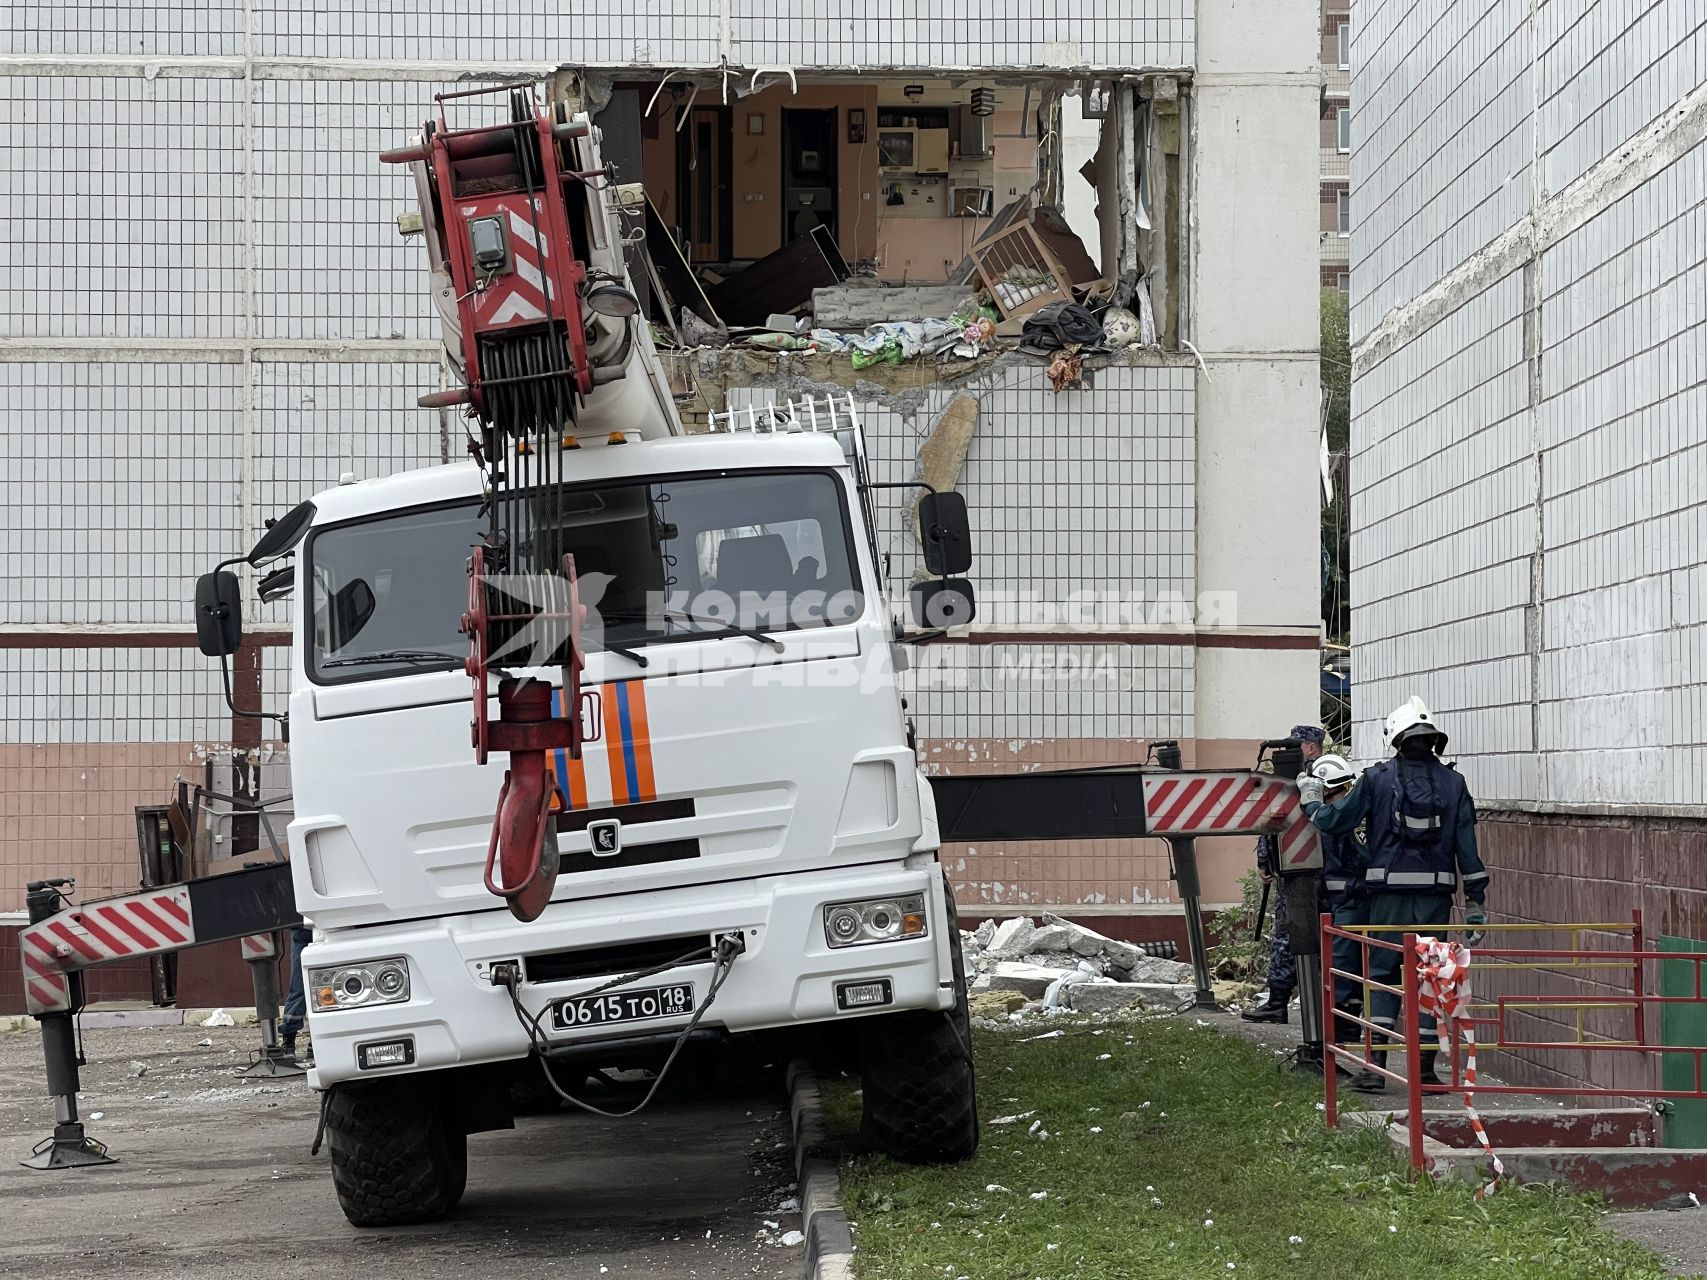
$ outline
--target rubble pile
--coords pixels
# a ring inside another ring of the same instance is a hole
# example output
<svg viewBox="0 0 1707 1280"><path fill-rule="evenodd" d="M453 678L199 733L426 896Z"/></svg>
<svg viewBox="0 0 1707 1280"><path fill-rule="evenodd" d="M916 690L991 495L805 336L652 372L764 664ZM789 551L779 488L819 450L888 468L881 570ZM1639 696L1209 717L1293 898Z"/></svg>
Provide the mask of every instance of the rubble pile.
<svg viewBox="0 0 1707 1280"><path fill-rule="evenodd" d="M1110 1012L1143 1008L1174 1011L1194 1000L1191 967L1178 961L1149 956L1141 946L1107 937L1089 928L1046 914L1038 921L1018 916L998 923L988 919L973 932L960 931L970 995L975 1009L992 1013L1017 1013L1036 1002L1043 1008L1090 1012Z"/></svg>

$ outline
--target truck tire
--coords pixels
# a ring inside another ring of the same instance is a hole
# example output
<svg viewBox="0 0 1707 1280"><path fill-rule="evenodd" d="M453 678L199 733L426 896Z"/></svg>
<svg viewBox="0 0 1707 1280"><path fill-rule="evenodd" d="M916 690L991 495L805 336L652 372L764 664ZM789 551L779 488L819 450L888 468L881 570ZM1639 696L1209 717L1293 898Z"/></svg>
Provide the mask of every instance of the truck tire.
<svg viewBox="0 0 1707 1280"><path fill-rule="evenodd" d="M454 1209L465 1189L467 1174L467 1135L447 1121L435 1089L423 1081L397 1079L334 1087L327 1102L326 1118L334 1185L345 1217L356 1227L392 1226L436 1220Z"/></svg>
<svg viewBox="0 0 1707 1280"><path fill-rule="evenodd" d="M947 894L948 925L956 999L951 1011L906 1012L874 1018L862 1030L863 1109L861 1135L867 1145L896 1160L913 1164L953 1163L969 1159L976 1151L980 1137L967 989L952 891Z"/></svg>

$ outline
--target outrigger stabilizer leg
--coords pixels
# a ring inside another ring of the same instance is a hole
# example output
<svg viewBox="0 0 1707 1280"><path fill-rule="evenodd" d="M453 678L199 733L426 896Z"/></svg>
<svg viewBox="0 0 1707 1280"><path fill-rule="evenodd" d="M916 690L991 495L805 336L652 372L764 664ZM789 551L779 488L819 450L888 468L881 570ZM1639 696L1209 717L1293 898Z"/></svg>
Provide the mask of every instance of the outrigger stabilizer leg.
<svg viewBox="0 0 1707 1280"><path fill-rule="evenodd" d="M279 986L277 968L277 934L267 933L241 938L242 953L249 967L253 987L256 1013L262 1039L261 1049L251 1052L249 1065L235 1073L239 1078L254 1079L294 1077L305 1075L307 1070L283 1044L279 1035Z"/></svg>
<svg viewBox="0 0 1707 1280"><path fill-rule="evenodd" d="M82 1005L81 977L68 974L72 990L72 1009L38 1016L46 1066L47 1090L55 1103L55 1124L52 1136L39 1143L21 1164L34 1169L49 1170L117 1163L104 1145L86 1135L76 1106L80 1084L73 1012ZM27 887L27 905L31 924L54 915L62 907L62 888L72 884L67 879L32 882Z"/></svg>

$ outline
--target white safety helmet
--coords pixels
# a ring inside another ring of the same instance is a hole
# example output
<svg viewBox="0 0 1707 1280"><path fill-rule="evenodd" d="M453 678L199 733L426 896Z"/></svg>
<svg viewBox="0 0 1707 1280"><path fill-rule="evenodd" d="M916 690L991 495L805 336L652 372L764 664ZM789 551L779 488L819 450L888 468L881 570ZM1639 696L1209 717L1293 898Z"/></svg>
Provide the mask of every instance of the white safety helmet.
<svg viewBox="0 0 1707 1280"><path fill-rule="evenodd" d="M1409 700L1393 710L1386 719L1383 728L1383 740L1388 749L1395 751L1407 740L1426 735L1436 739L1435 751L1443 750L1448 740L1447 735L1436 726L1426 705L1420 697L1413 695Z"/></svg>
<svg viewBox="0 0 1707 1280"><path fill-rule="evenodd" d="M1343 757L1337 754L1325 754L1312 763L1310 773L1328 789L1351 783L1355 779L1357 772Z"/></svg>

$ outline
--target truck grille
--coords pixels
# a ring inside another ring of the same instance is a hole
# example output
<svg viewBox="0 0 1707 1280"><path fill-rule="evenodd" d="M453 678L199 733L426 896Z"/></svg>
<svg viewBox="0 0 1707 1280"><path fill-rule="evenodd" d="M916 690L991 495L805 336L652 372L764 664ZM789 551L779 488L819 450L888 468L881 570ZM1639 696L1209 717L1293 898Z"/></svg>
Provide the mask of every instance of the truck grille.
<svg viewBox="0 0 1707 1280"><path fill-rule="evenodd" d="M561 951L525 957L526 979L531 982L547 982L615 975L654 967L669 962L698 949L709 949L713 942L709 935L694 934L655 939L642 942Z"/></svg>

